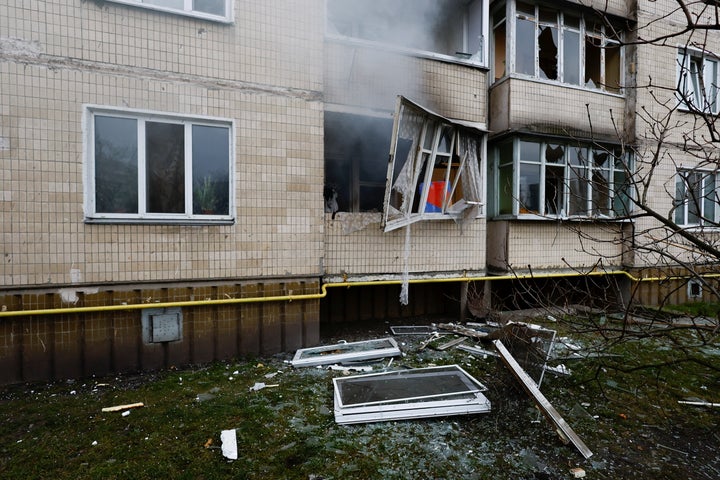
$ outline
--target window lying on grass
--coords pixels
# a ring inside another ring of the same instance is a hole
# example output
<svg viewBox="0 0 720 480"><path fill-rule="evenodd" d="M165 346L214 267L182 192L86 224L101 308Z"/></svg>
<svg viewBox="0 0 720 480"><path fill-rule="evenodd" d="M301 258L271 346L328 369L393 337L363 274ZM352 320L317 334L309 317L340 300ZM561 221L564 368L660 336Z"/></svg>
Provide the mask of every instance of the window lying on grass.
<svg viewBox="0 0 720 480"><path fill-rule="evenodd" d="M718 226L718 210L717 205L720 201L718 194L718 175L713 172L698 170L679 170L676 177L676 195L674 209L675 223L682 226Z"/></svg>
<svg viewBox="0 0 720 480"><path fill-rule="evenodd" d="M295 355L291 363L295 367L325 365L337 363L349 362L367 360L389 357L399 356L401 353L397 344L393 338L387 338L347 343L340 343L331 345L301 349L297 350Z"/></svg>
<svg viewBox="0 0 720 480"><path fill-rule="evenodd" d="M231 121L181 117L89 108L87 120L87 143L86 148L87 176L86 215L89 220L108 221L128 220L184 223L232 220L232 125Z"/></svg>
<svg viewBox="0 0 720 480"><path fill-rule="evenodd" d="M514 138L498 143L493 149L493 169L496 180L492 186L497 189L495 212L500 215L560 218L574 217L581 218L617 218L626 216L630 212L632 190L630 182L633 169L632 156L617 146L608 146L519 138Z"/></svg>
<svg viewBox="0 0 720 480"><path fill-rule="evenodd" d="M327 29L328 35L348 38L457 58L461 60L476 63L484 63L485 39L484 17L488 2L479 0L327 0Z"/></svg>
<svg viewBox="0 0 720 480"><path fill-rule="evenodd" d="M489 412L491 407L490 401L480 392L487 390L484 386L457 365L452 365L355 376L333 379L334 387L334 406L336 422L342 424L360 423Z"/></svg>
<svg viewBox="0 0 720 480"><path fill-rule="evenodd" d="M476 125L444 118L404 98L399 96L395 117L385 193L384 223L386 232L422 220L462 219L473 218L484 213L484 195L481 172L485 169L486 133Z"/></svg>

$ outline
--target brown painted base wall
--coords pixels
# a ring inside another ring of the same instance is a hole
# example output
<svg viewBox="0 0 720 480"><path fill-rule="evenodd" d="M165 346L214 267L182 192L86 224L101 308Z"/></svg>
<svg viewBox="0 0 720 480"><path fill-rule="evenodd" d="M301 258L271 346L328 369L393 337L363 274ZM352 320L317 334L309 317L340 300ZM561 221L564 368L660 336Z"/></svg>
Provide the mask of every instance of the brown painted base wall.
<svg viewBox="0 0 720 480"><path fill-rule="evenodd" d="M0 384L75 378L161 369L241 357L272 354L313 345L319 343L319 299L181 307L183 320L181 341L145 344L142 337L141 310L127 310L100 312L8 317L0 317ZM213 286L181 286L102 291L90 295L81 293L73 307L132 304L230 298L248 298L291 295L316 294L320 289L318 280L277 283L259 283ZM0 294L0 303L7 311L68 307L57 293L30 293Z"/></svg>

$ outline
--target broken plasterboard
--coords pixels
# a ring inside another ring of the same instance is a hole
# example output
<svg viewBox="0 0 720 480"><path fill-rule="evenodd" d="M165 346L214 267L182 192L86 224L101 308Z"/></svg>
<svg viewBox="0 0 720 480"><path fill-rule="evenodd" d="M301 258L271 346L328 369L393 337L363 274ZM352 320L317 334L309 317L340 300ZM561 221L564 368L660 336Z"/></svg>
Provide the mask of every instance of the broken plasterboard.
<svg viewBox="0 0 720 480"><path fill-rule="evenodd" d="M333 379L335 421L340 424L362 423L489 412L491 408L490 401L481 393L487 389L478 381L457 365L450 365L355 376Z"/></svg>
<svg viewBox="0 0 720 480"><path fill-rule="evenodd" d="M374 359L399 356L401 353L397 343L393 338L386 338L346 343L339 343L331 345L301 349L297 350L295 356L291 362L294 367L326 365L332 364L336 364Z"/></svg>
<svg viewBox="0 0 720 480"><path fill-rule="evenodd" d="M498 351L503 361L522 385L524 389L533 399L537 405L549 421L555 426L556 430L563 440L572 442L586 459L590 458L593 454L541 392L536 384L533 380L522 368L503 344L500 340L494 340L493 343Z"/></svg>

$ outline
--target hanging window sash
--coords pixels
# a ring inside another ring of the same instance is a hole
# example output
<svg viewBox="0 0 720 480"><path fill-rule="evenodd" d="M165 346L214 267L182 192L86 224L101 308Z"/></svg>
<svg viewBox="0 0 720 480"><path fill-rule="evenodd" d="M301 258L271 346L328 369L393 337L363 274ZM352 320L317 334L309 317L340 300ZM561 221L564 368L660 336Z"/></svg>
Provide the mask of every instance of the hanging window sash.
<svg viewBox="0 0 720 480"><path fill-rule="evenodd" d="M385 195L383 223L386 232L423 220L463 219L474 218L484 214L484 200L483 179L480 172L484 170L487 132L477 124L444 118L405 98L400 95L395 112Z"/></svg>

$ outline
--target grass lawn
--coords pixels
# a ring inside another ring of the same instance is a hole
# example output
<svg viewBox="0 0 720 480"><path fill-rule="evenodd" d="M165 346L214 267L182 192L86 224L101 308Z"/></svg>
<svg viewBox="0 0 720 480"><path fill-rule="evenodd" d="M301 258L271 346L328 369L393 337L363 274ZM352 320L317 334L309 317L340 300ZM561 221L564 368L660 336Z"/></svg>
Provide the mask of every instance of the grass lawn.
<svg viewBox="0 0 720 480"><path fill-rule="evenodd" d="M485 414L343 426L334 423L332 378L343 373L315 367L295 369L288 363L294 353L136 375L5 387L0 390L0 479L13 479L331 479L573 479L569 469L579 467L592 479L720 479L720 408L681 405L678 400L697 399L720 403L720 341L685 329L655 338L620 337L570 331L561 323L545 324L587 352L599 345L602 356L563 362L573 374L559 377L547 374L540 389L594 454L588 461L570 444L564 444L498 358L474 356L456 349L439 351L428 348L418 351L422 336L397 336L405 355L392 361L391 369L457 363L486 386L493 411ZM236 428L239 458L232 462L221 455L220 432ZM388 335L385 325L355 328L361 340ZM101 412L103 407L141 402L145 407L119 412ZM279 386L251 391L257 381ZM373 364L377 372L388 365L386 360ZM323 342L332 344L336 339L327 335Z"/></svg>

